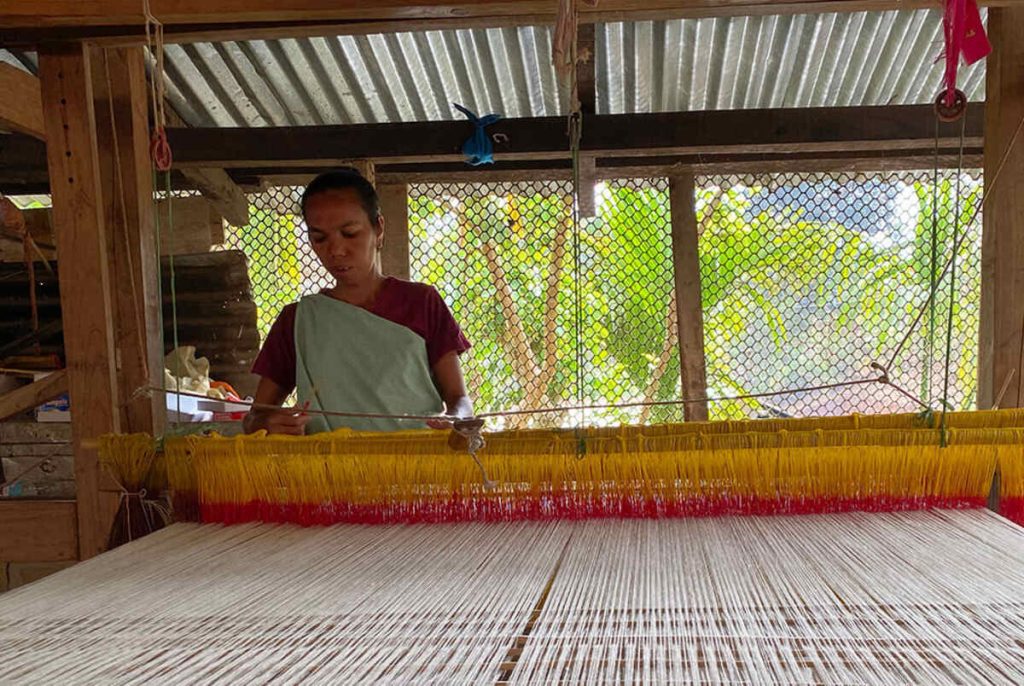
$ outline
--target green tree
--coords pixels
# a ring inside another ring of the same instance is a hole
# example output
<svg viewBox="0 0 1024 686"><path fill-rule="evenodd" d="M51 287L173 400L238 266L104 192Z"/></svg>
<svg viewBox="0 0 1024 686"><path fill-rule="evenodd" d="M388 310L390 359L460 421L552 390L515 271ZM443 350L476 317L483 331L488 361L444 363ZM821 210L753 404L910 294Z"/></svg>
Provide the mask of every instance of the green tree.
<svg viewBox="0 0 1024 686"><path fill-rule="evenodd" d="M605 188L597 218L583 220L578 235L572 227L564 187L539 185L490 187L424 188L410 203L415 278L435 284L448 299L475 346L465 361L470 387L482 410L567 404L578 396L577 372L583 367L582 399L589 404L679 398L679 367L667 190L658 184L614 183ZM760 189L740 185L701 188L697 199L706 353L710 395L735 395L846 380L868 375L868 363L891 353L926 298L929 278L923 256L930 253L930 183L909 185L919 204L915 230L895 240L878 240L859 227L805 220L799 207L754 212L752 199ZM954 396L958 406L970 405L974 390L974 359L980 286L975 233L961 247L967 269L961 269L954 311L955 338L960 342L954 358ZM910 337L914 354L900 359L897 370L916 388L940 372L934 365L926 372L920 356L927 334L922 328ZM678 406L647 412L620 409L592 413L587 419L602 422L678 420ZM905 400L880 398L879 405L865 406L865 396L836 396L833 406L818 400L817 411L850 412L905 408ZM940 258L949 254L955 188L948 181L940 187ZM713 404L714 418L749 416L765 409L762 400L739 400ZM961 224L970 217L980 190L972 185L961 197ZM574 423L575 416L540 417L544 423ZM582 322L576 323L576 302L580 302ZM578 247L581 271L575 267Z"/></svg>

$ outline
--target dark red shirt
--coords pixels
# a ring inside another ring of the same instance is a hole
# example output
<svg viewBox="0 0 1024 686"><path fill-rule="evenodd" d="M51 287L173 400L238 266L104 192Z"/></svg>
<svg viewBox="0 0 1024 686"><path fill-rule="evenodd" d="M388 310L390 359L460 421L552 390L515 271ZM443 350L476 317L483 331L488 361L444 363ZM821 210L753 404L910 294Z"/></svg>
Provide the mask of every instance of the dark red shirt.
<svg viewBox="0 0 1024 686"><path fill-rule="evenodd" d="M406 327L424 339L429 363L431 367L449 352L464 353L470 345L441 296L432 286L388 277L381 287L373 304L365 309L373 314ZM289 391L295 386L296 358L294 331L296 304L292 303L283 309L271 329L252 368L253 373L268 378Z"/></svg>

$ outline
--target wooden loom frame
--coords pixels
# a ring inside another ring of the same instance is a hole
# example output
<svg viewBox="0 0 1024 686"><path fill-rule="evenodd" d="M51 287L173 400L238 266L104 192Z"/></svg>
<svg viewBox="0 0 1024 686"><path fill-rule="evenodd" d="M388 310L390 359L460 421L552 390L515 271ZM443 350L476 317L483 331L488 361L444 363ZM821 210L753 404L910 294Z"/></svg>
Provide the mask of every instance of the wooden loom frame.
<svg viewBox="0 0 1024 686"><path fill-rule="evenodd" d="M77 0L53 0L40 9L8 5L0 10L0 44L39 44L39 79L0 64L0 126L47 141L45 168L36 152L7 162L41 175L53 194L56 238L59 248L74 256L60 273L70 394L76 410L73 425L77 501L0 502L0 559L44 561L88 558L101 551L118 497L114 485L104 480L89 440L109 431L160 431L163 398L128 400L161 363L148 141L147 98L137 0L97 0L84 18ZM681 321L701 321L692 214L692 174L698 172L921 168L933 165L929 119L920 108L848 108L844 109L729 113L726 124L711 122L690 142L671 133L693 129L706 113L607 117L608 144L584 142L585 168L594 178L641 173L671 176L672 204L684 220L672 227ZM983 292L979 405L989 405L997 388L1018 370L1024 300L1013 296L1024 288L1024 198L1017 190L1024 181L1024 143L1010 149L1015 123L1024 117L1024 97L1018 83L1024 67L1024 1L992 0L988 30L996 51L989 60L984 122L974 113L968 123L967 164L983 163L988 175L1001 166L1003 178L987 204L984 217ZM412 0L388 0L367 11L365 3L318 0L249 0L245 10L219 10L197 0L153 0L153 13L169 22L168 42L551 23L551 2L436 3ZM504 124L548 141L537 150L506 150L494 171L469 172L456 160L464 126L429 124L431 146L414 159L394 159L395 140L423 139L423 128L404 124L379 126L383 148L351 149L346 157L374 158L386 215L403 206L410 181L567 178L567 159L554 132L562 123L524 120ZM891 0L738 0L724 5L716 0L616 0L584 14L581 40L593 39L588 23L611 20L806 12L881 10L934 4ZM238 201L240 191L223 167L242 167L253 179L293 178L338 161L280 152L274 159L202 158L211 134L221 140L225 131L180 130L170 132L187 165L191 153L196 183L209 194ZM693 392L703 386L703 349L697 336L682 339L684 384ZM391 240L383 261L397 275L408 269L408 242ZM593 113L593 63L579 77L583 107ZM742 150L715 148L738 131L753 132ZM229 132L243 148L267 133L253 130ZM620 134L631 129L670 132L664 138L631 139ZM318 131L296 130L277 134L322 141ZM943 160L948 163L955 148L947 138L942 143ZM1020 389L1003 400L1003 406L1021 405ZM832 122L825 132L807 127L823 118ZM135 288L120 287L130 277Z"/></svg>

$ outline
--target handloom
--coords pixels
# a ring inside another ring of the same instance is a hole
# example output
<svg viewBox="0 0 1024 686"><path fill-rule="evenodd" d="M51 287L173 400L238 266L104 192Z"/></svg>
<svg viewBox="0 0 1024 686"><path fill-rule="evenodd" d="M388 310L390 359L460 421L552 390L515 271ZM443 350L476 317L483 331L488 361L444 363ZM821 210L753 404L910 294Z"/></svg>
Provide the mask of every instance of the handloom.
<svg viewBox="0 0 1024 686"><path fill-rule="evenodd" d="M662 517L739 514L778 514L981 507L987 503L997 473L1001 512L1015 521L1024 521L1024 410L1008 410L931 416L897 415L677 424L599 429L510 431L486 435L486 447L474 457L451 450L447 436L437 431L414 431L380 434L340 431L299 438L279 436L189 437L166 439L157 479L172 490L179 517L207 522L398 523L608 517ZM107 438L105 453L130 461L132 452L153 450L147 436Z"/></svg>
<svg viewBox="0 0 1024 686"><path fill-rule="evenodd" d="M143 465L154 464L145 487L170 490L181 522L0 598L0 683L208 683L653 683L928 684L1022 683L1024 673L1024 528L984 508L996 482L1000 511L1020 521L1024 507L1024 411L1008 410L933 417L915 415L737 422L488 434L478 458L493 484L466 452L451 449L443 432L362 433L343 431L306 437L167 437L158 458L151 436L106 436L101 455L134 489Z"/></svg>

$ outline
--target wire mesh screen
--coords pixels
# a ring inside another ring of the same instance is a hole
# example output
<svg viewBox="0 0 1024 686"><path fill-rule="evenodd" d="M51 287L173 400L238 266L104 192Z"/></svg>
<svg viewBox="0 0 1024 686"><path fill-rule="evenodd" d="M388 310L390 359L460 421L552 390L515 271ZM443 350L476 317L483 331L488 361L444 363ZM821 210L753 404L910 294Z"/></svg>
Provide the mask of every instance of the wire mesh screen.
<svg viewBox="0 0 1024 686"><path fill-rule="evenodd" d="M579 233L574 224L572 185L568 182L416 185L409 192L411 278L434 284L446 298L474 348L462 359L468 387L479 412L620 403L642 399L678 397L679 366L671 299L673 278L666 181L612 183L601 187L598 216L581 220ZM510 425L567 425L637 421L650 415L641 408L611 408L581 412L569 411L509 419ZM677 407L659 409L659 420L680 415Z"/></svg>
<svg viewBox="0 0 1024 686"><path fill-rule="evenodd" d="M304 295L315 293L334 284L333 279L322 266L312 250L301 215L302 187L273 187L261 193L250 195L249 225L242 227L231 227L226 234L222 249L243 251L247 256L253 296L257 309L257 325L262 342L283 307L297 300Z"/></svg>
<svg viewBox="0 0 1024 686"><path fill-rule="evenodd" d="M868 365L876 362L888 367L893 382L912 396L939 407L944 396L953 408L973 408L976 390L981 267L980 175L922 171L910 173L848 174L782 174L757 177L720 176L697 178L697 207L709 396L733 396L831 384L880 375ZM919 404L896 388L873 384L790 393L754 400L712 402L712 417L800 416L918 411ZM953 304L949 388L944 388L947 319L951 299ZM950 291L954 231L960 236L953 295ZM933 308L927 306L934 261L938 286ZM936 251L932 258L933 225Z"/></svg>
<svg viewBox="0 0 1024 686"><path fill-rule="evenodd" d="M976 390L981 268L980 174L923 171L868 174L791 174L697 177L695 195L709 408L711 419L916 411L919 398L938 408L945 395L953 408L973 408ZM585 412L566 410L507 419L508 426L565 426L682 420L682 406L591 408L681 398L681 386L669 189L666 179L623 179L596 185L596 216L574 222L572 187L568 181L485 184L420 184L409 187L410 277L436 286L474 346L462 359L469 390L478 412L591 405ZM333 283L310 249L298 208L299 188L276 188L252 197L251 224L230 230L225 247L246 251L262 337L284 305ZM887 367L894 386L875 384L815 388L879 376L873 361ZM949 305L953 301L948 390L944 388ZM953 296L950 292L954 235L959 236ZM938 283L933 309L926 305L933 277ZM693 313L682 313L684 329Z"/></svg>

